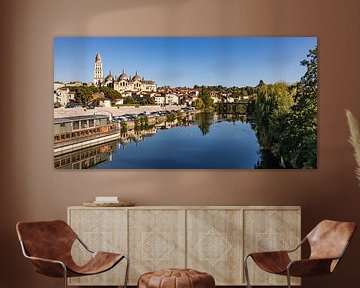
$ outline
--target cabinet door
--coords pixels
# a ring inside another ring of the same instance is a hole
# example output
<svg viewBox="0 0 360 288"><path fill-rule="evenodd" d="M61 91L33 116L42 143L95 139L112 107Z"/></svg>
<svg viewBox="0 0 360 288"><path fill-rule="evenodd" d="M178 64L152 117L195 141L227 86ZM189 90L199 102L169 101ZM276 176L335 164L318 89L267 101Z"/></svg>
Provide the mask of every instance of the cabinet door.
<svg viewBox="0 0 360 288"><path fill-rule="evenodd" d="M242 210L219 210L221 209L211 210L203 210L187 210L187 267L192 268L196 270L208 272L214 276L217 285L238 285L243 282L242 277L242 265L243 261L242 246Z"/></svg>
<svg viewBox="0 0 360 288"><path fill-rule="evenodd" d="M125 209L70 209L68 216L69 224L89 248L94 251L103 251L127 254L127 217ZM94 285L98 286L109 285L122 285L124 280L126 261L121 261L117 266L106 272L91 276L69 278L69 285ZM76 263L84 264L90 259L89 254L77 240L73 246L72 253L73 257Z"/></svg>
<svg viewBox="0 0 360 288"><path fill-rule="evenodd" d="M284 250L295 248L301 241L300 220L300 209L266 209L250 210L244 210L244 229L245 233L244 238L244 254L246 255L252 252ZM253 285L286 285L287 281L285 276L281 276L267 273L258 268L252 259L248 259L250 283ZM293 259L300 259L301 255L300 249L291 255ZM301 284L299 278L292 278L292 284L297 285Z"/></svg>
<svg viewBox="0 0 360 288"><path fill-rule="evenodd" d="M168 268L185 268L185 210L143 209L129 210L129 254L131 261L131 266L129 278L130 284L136 285L137 281L141 274L152 271Z"/></svg>

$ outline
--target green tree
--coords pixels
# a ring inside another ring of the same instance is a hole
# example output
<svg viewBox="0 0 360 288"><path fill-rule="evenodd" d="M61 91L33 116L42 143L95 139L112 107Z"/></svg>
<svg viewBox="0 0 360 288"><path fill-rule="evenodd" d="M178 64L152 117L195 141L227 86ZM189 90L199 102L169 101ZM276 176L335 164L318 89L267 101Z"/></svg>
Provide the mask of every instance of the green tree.
<svg viewBox="0 0 360 288"><path fill-rule="evenodd" d="M246 114L249 116L253 116L255 111L256 99L255 97L251 97L247 102L246 107Z"/></svg>
<svg viewBox="0 0 360 288"><path fill-rule="evenodd" d="M138 104L138 101L136 100L131 96L127 97L125 97L124 100L124 104L127 105Z"/></svg>
<svg viewBox="0 0 360 288"><path fill-rule="evenodd" d="M256 87L260 87L264 85L265 85L264 81L262 80L261 79Z"/></svg>
<svg viewBox="0 0 360 288"><path fill-rule="evenodd" d="M93 85L89 86L89 87L91 90L92 94L99 93L100 91L101 90L97 87Z"/></svg>
<svg viewBox="0 0 360 288"><path fill-rule="evenodd" d="M204 105L206 109L212 108L214 103L213 99L209 96L211 95L207 95L203 97L203 99Z"/></svg>
<svg viewBox="0 0 360 288"><path fill-rule="evenodd" d="M75 92L75 101L80 104L84 106L86 106L88 103L92 98L93 93L92 92L92 88L88 86L76 86L72 87L69 87L70 90Z"/></svg>
<svg viewBox="0 0 360 288"><path fill-rule="evenodd" d="M274 84L262 85L258 87L258 95L255 104L255 109L254 113L256 121L256 129L259 142L262 148L272 150L275 143L278 143L281 136L281 131L279 131L278 126L280 123L280 119L289 112L291 107L295 103L291 92L288 86L284 82L279 82Z"/></svg>
<svg viewBox="0 0 360 288"><path fill-rule="evenodd" d="M140 119L139 117L135 119L134 122L135 126L134 124L134 131L137 132L141 131L142 130L141 128L141 124Z"/></svg>
<svg viewBox="0 0 360 288"><path fill-rule="evenodd" d="M296 87L295 104L291 110L292 113L287 117L286 122L287 127L284 131L284 139L287 149L283 152L286 156L286 161L290 163L290 165L296 168L317 168L317 48L310 50L306 60L304 60L300 63L308 69Z"/></svg>
<svg viewBox="0 0 360 288"><path fill-rule="evenodd" d="M169 122L174 122L176 118L176 113L175 113L171 112L173 113L167 114L166 121Z"/></svg>
<svg viewBox="0 0 360 288"><path fill-rule="evenodd" d="M196 98L194 102L194 106L196 109L200 109L199 110L204 108L205 106L203 100L199 98L198 98L197 99Z"/></svg>
<svg viewBox="0 0 360 288"><path fill-rule="evenodd" d="M117 100L122 98L121 94L117 91L111 88L105 86L101 86L99 90L104 93L104 96L109 99L113 102Z"/></svg>
<svg viewBox="0 0 360 288"><path fill-rule="evenodd" d="M120 127L121 135L123 136L127 133L128 129L128 126L126 122L125 121L121 121L120 123Z"/></svg>
<svg viewBox="0 0 360 288"><path fill-rule="evenodd" d="M294 168L317 168L317 48L310 50L306 60L302 61L301 65L306 66L307 70L305 74L297 85L288 86L284 83L279 83L272 85L262 85L257 87L257 96L254 107L254 112L256 125L256 130L259 142L262 148L272 152L282 166Z"/></svg>
<svg viewBox="0 0 360 288"><path fill-rule="evenodd" d="M211 108L213 105L213 100L210 96L210 94L209 90L205 89L203 89L202 93L198 96L202 101L204 105L204 108L207 109Z"/></svg>

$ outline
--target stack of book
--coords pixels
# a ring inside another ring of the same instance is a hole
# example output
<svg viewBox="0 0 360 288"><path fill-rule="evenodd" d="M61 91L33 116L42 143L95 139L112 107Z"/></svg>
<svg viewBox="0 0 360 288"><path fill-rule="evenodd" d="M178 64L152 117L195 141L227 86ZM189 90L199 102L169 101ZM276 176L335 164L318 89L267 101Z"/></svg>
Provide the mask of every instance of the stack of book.
<svg viewBox="0 0 360 288"><path fill-rule="evenodd" d="M117 196L99 196L95 198L95 202L94 200L93 203L101 204L114 203L119 203L119 200Z"/></svg>
<svg viewBox="0 0 360 288"><path fill-rule="evenodd" d="M134 202L130 202L124 201L119 200L117 196L97 196L99 197L95 197L95 200L91 202L85 202L84 201L83 206L88 207L128 207L135 206L135 204Z"/></svg>

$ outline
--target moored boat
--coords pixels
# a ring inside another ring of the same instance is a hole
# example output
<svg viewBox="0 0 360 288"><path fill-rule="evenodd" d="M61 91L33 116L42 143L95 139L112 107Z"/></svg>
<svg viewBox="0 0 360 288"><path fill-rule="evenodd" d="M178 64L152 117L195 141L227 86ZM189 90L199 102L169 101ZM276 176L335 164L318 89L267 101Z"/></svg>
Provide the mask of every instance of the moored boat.
<svg viewBox="0 0 360 288"><path fill-rule="evenodd" d="M108 115L90 115L86 116L79 116L60 118L54 118L54 156L59 155L103 143L116 139L120 137L120 128L118 123L113 123L110 119Z"/></svg>

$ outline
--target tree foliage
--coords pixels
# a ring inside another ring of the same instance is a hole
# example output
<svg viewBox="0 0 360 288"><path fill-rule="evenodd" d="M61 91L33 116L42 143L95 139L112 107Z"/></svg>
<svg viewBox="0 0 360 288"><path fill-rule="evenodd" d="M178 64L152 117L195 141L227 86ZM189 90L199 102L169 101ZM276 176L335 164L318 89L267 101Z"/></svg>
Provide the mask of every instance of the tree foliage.
<svg viewBox="0 0 360 288"><path fill-rule="evenodd" d="M100 92L103 92L105 97L105 98L109 99L113 102L117 100L122 98L121 94L117 91L111 88L104 86L103 86L99 88Z"/></svg>
<svg viewBox="0 0 360 288"><path fill-rule="evenodd" d="M308 69L305 74L301 79L297 86L297 92L295 95L295 105L292 107L291 112L287 118L287 128L284 132L284 137L287 137L286 142L289 142L291 149L285 150L287 158L285 160L289 162L291 166L298 168L313 168L317 167L317 48L309 51L308 58L300 63Z"/></svg>
<svg viewBox="0 0 360 288"><path fill-rule="evenodd" d="M102 86L103 87L89 86L82 85L84 86L79 86L69 87L70 90L75 92L75 102L79 104L85 106L94 99L93 95L97 93L102 92L104 93L104 97L112 101L113 102L117 100L122 98L121 94L117 91L108 87Z"/></svg>
<svg viewBox="0 0 360 288"><path fill-rule="evenodd" d="M76 103L77 103L84 106L88 104L88 102L92 100L92 97L94 89L94 88L98 89L94 86L75 86L73 87L69 87L70 91L74 91L75 93L75 99Z"/></svg>
<svg viewBox="0 0 360 288"><path fill-rule="evenodd" d="M282 82L277 82L279 83L265 85L265 84L259 86L258 95L255 104L255 110L254 115L256 120L257 134L259 142L262 148L272 150L274 143L278 142L279 138L281 135L281 128L284 116L289 112L294 102L289 86Z"/></svg>
<svg viewBox="0 0 360 288"><path fill-rule="evenodd" d="M201 92L198 97L198 99L202 100L203 104L203 108L208 109L212 107L214 101L213 100L210 96L210 90L207 88L203 88Z"/></svg>
<svg viewBox="0 0 360 288"><path fill-rule="evenodd" d="M301 62L301 65L306 66L307 70L305 74L296 85L288 85L284 83L269 84L259 83L256 100L248 106L255 117L256 129L259 142L262 148L271 151L285 167L298 168L316 168L317 164L317 57L317 47L313 50L310 50L307 59Z"/></svg>
<svg viewBox="0 0 360 288"><path fill-rule="evenodd" d="M199 110L204 108L205 106L203 100L199 98L198 98L197 99L196 98L194 102L194 106L196 109L200 109Z"/></svg>

